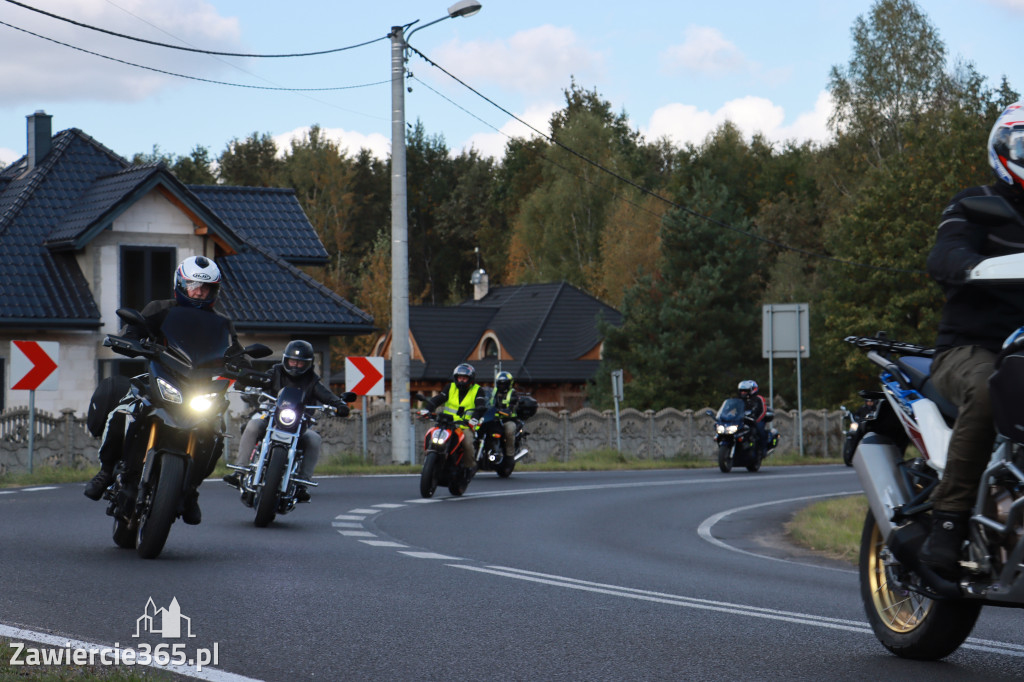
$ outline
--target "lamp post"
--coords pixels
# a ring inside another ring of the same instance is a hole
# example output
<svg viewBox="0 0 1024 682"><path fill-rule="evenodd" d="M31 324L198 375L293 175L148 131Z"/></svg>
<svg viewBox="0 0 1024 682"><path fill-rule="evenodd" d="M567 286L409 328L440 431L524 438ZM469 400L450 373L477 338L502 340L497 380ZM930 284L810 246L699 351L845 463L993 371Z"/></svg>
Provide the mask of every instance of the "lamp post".
<svg viewBox="0 0 1024 682"><path fill-rule="evenodd" d="M392 326L391 353L392 428L392 459L397 462L414 461L411 445L411 433L409 375L410 355L409 324L408 245L407 183L405 132L405 49L408 45L404 30L409 26L393 26L389 35L391 40L392 138L392 175L391 179L392 201ZM461 0L448 8L447 15L410 31L409 36L416 31L449 18L475 15L481 8L481 4L475 0Z"/></svg>

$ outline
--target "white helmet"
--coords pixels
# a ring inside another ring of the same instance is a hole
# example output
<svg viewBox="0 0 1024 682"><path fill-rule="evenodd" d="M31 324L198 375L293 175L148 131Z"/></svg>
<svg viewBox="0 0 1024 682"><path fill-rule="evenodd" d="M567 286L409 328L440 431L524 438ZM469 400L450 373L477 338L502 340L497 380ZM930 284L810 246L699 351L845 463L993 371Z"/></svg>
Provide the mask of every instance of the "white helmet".
<svg viewBox="0 0 1024 682"><path fill-rule="evenodd" d="M991 131L988 142L988 150L989 162L999 180L1024 190L1024 100L1010 105L1000 114Z"/></svg>
<svg viewBox="0 0 1024 682"><path fill-rule="evenodd" d="M221 281L221 273L217 265L210 259L203 256L194 256L186 259L180 263L175 272L174 279L174 291L176 300L180 304L208 310L214 305Z"/></svg>

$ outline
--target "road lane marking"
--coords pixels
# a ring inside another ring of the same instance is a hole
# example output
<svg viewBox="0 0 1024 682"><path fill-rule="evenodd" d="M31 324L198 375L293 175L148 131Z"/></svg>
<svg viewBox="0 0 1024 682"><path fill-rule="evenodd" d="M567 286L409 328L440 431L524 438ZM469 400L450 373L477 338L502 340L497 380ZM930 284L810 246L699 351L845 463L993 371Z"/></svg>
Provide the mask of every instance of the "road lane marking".
<svg viewBox="0 0 1024 682"><path fill-rule="evenodd" d="M353 509L346 512L349 514L355 514L370 515L379 513L381 509Z"/></svg>
<svg viewBox="0 0 1024 682"><path fill-rule="evenodd" d="M376 508L391 509L400 508L406 505L401 504L390 503L383 503L379 504L371 505Z"/></svg>
<svg viewBox="0 0 1024 682"><path fill-rule="evenodd" d="M345 514L334 517L336 521L361 521L365 520L366 516L352 515L346 515Z"/></svg>
<svg viewBox="0 0 1024 682"><path fill-rule="evenodd" d="M874 634L870 626L863 622L726 602L715 601L612 585L500 566L475 566L463 564L446 564L450 567L503 577L559 587L686 608L711 611L852 632L870 635ZM969 638L961 647L985 652L1024 658L1024 645L981 639Z"/></svg>
<svg viewBox="0 0 1024 682"><path fill-rule="evenodd" d="M793 560L756 553L738 548L714 537L711 532L712 527L721 520L733 514L769 506L832 497L846 496L863 493L860 489L855 491L839 492L791 498L766 502L738 507L720 512L704 520L698 527L697 531L699 536L706 541L716 546L745 555L765 559L804 566L808 564ZM816 565L813 567L840 572L856 574L856 570Z"/></svg>
<svg viewBox="0 0 1024 682"><path fill-rule="evenodd" d="M339 528L363 528L362 524L357 522L332 521L332 527Z"/></svg>
<svg viewBox="0 0 1024 682"><path fill-rule="evenodd" d="M360 542L373 546L380 547L403 548L409 546L398 542L382 540L360 540Z"/></svg>
<svg viewBox="0 0 1024 682"><path fill-rule="evenodd" d="M402 551L398 553L415 558L442 560L450 560L461 561L462 559L458 557L454 557L437 553L430 552L410 551Z"/></svg>
<svg viewBox="0 0 1024 682"><path fill-rule="evenodd" d="M368 531L358 530L338 530L338 533L344 536L353 537L376 537L376 534Z"/></svg>
<svg viewBox="0 0 1024 682"><path fill-rule="evenodd" d="M25 492L33 492L37 491L54 490L58 488L55 486L42 486L38 487L23 488L22 491Z"/></svg>

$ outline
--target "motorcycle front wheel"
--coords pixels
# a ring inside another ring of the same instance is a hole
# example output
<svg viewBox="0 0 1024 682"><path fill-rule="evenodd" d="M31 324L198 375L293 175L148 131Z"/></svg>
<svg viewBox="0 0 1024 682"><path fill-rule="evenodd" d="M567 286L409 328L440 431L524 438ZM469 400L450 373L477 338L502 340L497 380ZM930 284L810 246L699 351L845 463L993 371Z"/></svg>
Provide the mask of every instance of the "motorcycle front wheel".
<svg viewBox="0 0 1024 682"><path fill-rule="evenodd" d="M439 455L436 451L430 450L425 457L420 479L420 493L422 498L431 498L434 494L438 485L437 476L437 470Z"/></svg>
<svg viewBox="0 0 1024 682"><path fill-rule="evenodd" d="M272 447L265 470L263 484L257 493L255 501L256 513L254 521L254 525L258 527L265 527L271 523L276 516L278 505L281 484L287 464L288 449L280 445Z"/></svg>
<svg viewBox="0 0 1024 682"><path fill-rule="evenodd" d="M915 576L897 562L885 544L870 509L865 519L861 540L859 569L861 596L869 622L877 638L889 651L903 658L922 660L938 660L950 654L964 642L973 628L981 609L980 603L960 599L944 600L932 600L903 586L903 581L916 580Z"/></svg>
<svg viewBox="0 0 1024 682"><path fill-rule="evenodd" d="M843 460L846 466L851 467L853 466L853 461L856 445L852 437L848 436L844 441L843 455Z"/></svg>
<svg viewBox="0 0 1024 682"><path fill-rule="evenodd" d="M509 478L513 472L516 462L514 458L506 456L496 469L497 475L502 478Z"/></svg>
<svg viewBox="0 0 1024 682"><path fill-rule="evenodd" d="M136 548L138 555L145 559L154 559L161 553L172 525L177 516L178 505L183 491L185 472L185 463L182 458L171 455L163 455L157 465L159 470L150 478L150 483L153 487L148 497L148 507L143 513L139 521Z"/></svg>
<svg viewBox="0 0 1024 682"><path fill-rule="evenodd" d="M113 526L112 536L115 543L118 547L126 549L134 549L136 545L136 534L127 522L116 516L115 515Z"/></svg>
<svg viewBox="0 0 1024 682"><path fill-rule="evenodd" d="M719 445L718 454L718 464L721 472L728 473L732 470L734 445L732 444L723 443Z"/></svg>

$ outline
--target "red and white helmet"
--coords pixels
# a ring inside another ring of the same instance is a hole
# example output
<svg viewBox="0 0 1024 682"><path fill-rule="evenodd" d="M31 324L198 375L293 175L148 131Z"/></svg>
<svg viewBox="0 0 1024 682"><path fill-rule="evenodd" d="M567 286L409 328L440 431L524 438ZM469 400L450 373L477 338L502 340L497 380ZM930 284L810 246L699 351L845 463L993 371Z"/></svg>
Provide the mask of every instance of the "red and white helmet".
<svg viewBox="0 0 1024 682"><path fill-rule="evenodd" d="M1024 190L1024 100L1007 106L997 119L991 131L988 142L988 150L989 162L999 180Z"/></svg>

